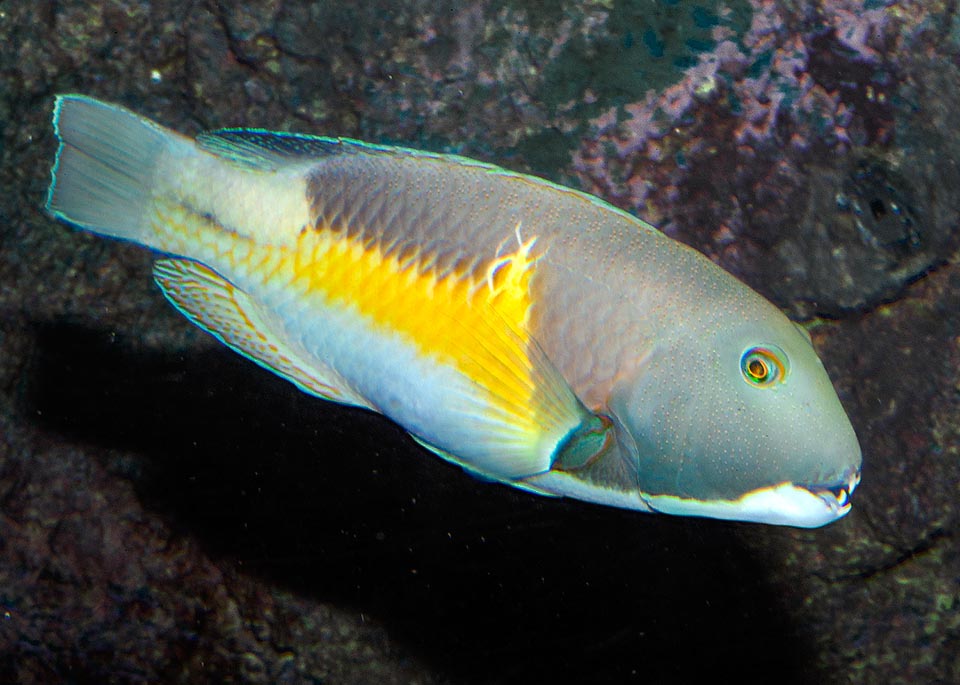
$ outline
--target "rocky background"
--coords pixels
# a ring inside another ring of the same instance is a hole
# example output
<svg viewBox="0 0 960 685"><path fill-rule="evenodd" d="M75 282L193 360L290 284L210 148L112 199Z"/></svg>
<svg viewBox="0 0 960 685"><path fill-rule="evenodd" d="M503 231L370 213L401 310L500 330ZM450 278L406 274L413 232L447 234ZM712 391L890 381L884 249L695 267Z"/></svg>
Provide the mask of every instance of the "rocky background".
<svg viewBox="0 0 960 685"><path fill-rule="evenodd" d="M715 2L613 0L321 2L44 1L0 3L0 528L0 683L370 683L683 682L706 675L719 682L960 683L960 271L958 223L960 208L960 20L956 1L738 0ZM58 226L41 211L55 145L49 121L54 93L81 92L127 105L185 133L238 124L351 137L461 153L592 191L689 242L807 323L863 443L865 473L848 518L817 531L640 515L567 501L550 501L473 480L415 447L397 428L375 416L318 402L215 344L176 315L151 284L149 253Z"/></svg>

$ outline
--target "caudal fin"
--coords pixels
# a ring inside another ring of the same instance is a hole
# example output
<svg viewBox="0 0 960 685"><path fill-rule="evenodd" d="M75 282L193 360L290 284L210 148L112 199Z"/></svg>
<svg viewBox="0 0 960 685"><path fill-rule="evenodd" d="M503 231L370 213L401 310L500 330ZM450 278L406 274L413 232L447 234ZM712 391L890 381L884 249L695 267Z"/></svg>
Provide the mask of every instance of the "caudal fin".
<svg viewBox="0 0 960 685"><path fill-rule="evenodd" d="M94 232L127 240L149 244L149 227L143 219L144 211L151 200L151 187L159 156L174 134L130 111L80 95L61 95L56 98L53 121L59 144L46 203L46 210L57 218Z"/></svg>

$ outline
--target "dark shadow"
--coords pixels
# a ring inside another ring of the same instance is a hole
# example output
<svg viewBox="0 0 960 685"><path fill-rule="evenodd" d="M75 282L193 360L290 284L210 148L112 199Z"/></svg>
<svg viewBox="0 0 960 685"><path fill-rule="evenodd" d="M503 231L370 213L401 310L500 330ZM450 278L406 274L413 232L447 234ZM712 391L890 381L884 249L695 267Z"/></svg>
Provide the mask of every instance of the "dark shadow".
<svg viewBox="0 0 960 685"><path fill-rule="evenodd" d="M214 556L234 560L248 572L301 593L361 611L383 622L394 636L457 682L685 682L703 678L741 682L815 682L809 644L765 583L765 570L738 542L739 525L644 515L574 502L542 498L474 480L415 446L397 427L377 416L313 399L247 361L221 348L196 356L132 353L124 343L82 328L60 325L40 327L23 414L38 417L45 430L81 443L137 453L141 457L108 465L126 471L147 507L162 514L178 530L199 539Z"/></svg>

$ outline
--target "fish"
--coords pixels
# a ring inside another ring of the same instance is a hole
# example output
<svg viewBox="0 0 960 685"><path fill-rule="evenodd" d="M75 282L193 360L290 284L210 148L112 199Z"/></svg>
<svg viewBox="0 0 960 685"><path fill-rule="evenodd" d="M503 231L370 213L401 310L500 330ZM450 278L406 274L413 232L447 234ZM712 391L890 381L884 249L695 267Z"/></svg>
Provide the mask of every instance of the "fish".
<svg viewBox="0 0 960 685"><path fill-rule="evenodd" d="M45 207L49 215L78 229L148 247L159 255L152 274L162 293L187 319L232 349L317 398L378 412L398 424L420 445L476 477L542 495L564 497L636 511L814 528L847 515L862 470L859 440L808 334L773 304L703 255L632 215L584 192L465 157L330 137L230 127L187 137L124 108L79 94L57 95L52 122L58 145Z"/></svg>

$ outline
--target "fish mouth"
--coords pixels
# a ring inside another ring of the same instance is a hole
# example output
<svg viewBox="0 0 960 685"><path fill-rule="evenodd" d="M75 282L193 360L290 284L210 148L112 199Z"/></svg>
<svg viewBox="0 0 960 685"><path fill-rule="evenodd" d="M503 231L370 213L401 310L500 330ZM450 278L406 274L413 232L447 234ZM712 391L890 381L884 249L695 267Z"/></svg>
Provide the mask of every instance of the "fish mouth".
<svg viewBox="0 0 960 685"><path fill-rule="evenodd" d="M860 481L860 472L858 468L845 473L839 482L827 485L821 484L812 485L783 482L776 485L759 488L732 500L700 500L667 495L641 494L643 501L652 511L676 515L696 516L807 528L817 528L828 524L846 515L851 509L851 495Z"/></svg>
<svg viewBox="0 0 960 685"><path fill-rule="evenodd" d="M840 483L832 486L805 486L808 491L821 499L831 512L835 512L837 518L844 516L851 510L851 496L861 479L861 473L858 468L849 472Z"/></svg>

